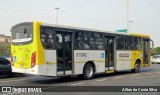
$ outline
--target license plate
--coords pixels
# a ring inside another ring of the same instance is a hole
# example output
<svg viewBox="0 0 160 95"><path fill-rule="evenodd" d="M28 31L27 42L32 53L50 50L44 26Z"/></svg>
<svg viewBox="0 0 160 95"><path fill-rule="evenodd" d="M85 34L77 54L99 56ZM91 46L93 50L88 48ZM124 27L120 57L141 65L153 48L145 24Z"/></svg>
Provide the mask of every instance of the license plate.
<svg viewBox="0 0 160 95"><path fill-rule="evenodd" d="M20 67L24 67L24 64L20 64Z"/></svg>

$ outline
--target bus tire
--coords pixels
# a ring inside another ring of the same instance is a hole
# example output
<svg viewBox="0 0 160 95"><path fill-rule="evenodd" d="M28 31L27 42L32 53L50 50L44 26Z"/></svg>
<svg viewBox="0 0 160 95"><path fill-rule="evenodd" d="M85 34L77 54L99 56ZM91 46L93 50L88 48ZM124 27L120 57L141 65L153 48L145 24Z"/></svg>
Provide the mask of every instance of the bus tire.
<svg viewBox="0 0 160 95"><path fill-rule="evenodd" d="M86 64L83 71L83 78L87 80L92 79L93 78L95 73L95 69L93 65L91 64Z"/></svg>
<svg viewBox="0 0 160 95"><path fill-rule="evenodd" d="M20 73L15 74L19 77L25 77L25 75L26 74Z"/></svg>
<svg viewBox="0 0 160 95"><path fill-rule="evenodd" d="M140 62L138 61L136 61L134 68L135 69L131 69L133 73L138 73L140 69Z"/></svg>

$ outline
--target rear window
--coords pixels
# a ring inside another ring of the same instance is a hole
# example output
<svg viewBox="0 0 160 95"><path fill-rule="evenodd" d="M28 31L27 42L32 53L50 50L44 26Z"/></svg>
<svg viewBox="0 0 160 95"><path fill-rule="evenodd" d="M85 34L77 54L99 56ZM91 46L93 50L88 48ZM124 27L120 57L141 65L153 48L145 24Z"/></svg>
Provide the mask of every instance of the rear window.
<svg viewBox="0 0 160 95"><path fill-rule="evenodd" d="M12 43L15 44L21 44L30 43L32 41L33 35L33 26L32 28L33 24L31 23L22 23L24 24L19 24L13 27L12 30Z"/></svg>

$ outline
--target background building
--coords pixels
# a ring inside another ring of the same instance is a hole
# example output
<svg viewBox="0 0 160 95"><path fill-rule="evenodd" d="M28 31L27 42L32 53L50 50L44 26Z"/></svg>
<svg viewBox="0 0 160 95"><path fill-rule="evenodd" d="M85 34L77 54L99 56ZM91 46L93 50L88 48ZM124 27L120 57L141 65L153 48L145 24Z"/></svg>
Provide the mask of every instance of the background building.
<svg viewBox="0 0 160 95"><path fill-rule="evenodd" d="M10 36L6 36L2 34L0 34L0 43L10 43L11 41L11 37Z"/></svg>

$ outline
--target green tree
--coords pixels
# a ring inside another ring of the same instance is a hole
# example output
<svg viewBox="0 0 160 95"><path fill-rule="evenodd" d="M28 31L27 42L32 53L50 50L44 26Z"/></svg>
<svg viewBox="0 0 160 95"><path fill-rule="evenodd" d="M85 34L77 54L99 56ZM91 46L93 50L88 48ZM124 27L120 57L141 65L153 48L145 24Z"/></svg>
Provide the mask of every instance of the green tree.
<svg viewBox="0 0 160 95"><path fill-rule="evenodd" d="M0 43L0 56L3 57L7 55L10 55L10 43Z"/></svg>
<svg viewBox="0 0 160 95"><path fill-rule="evenodd" d="M157 47L152 50L152 55L155 55L160 54L160 47Z"/></svg>

